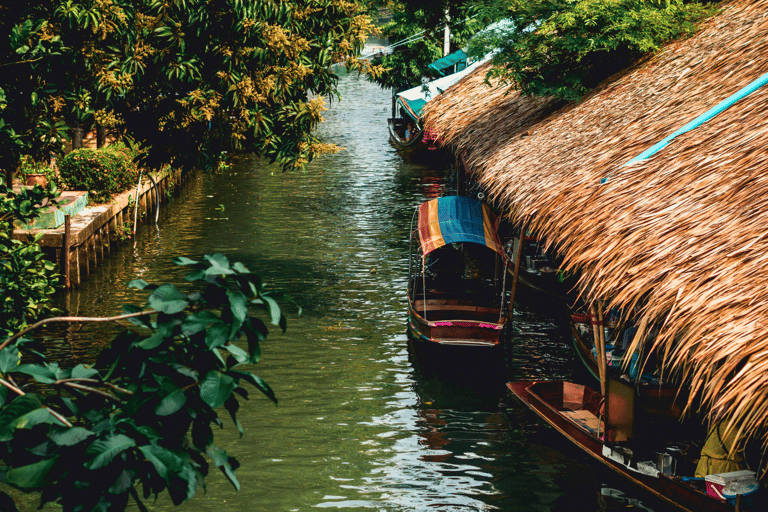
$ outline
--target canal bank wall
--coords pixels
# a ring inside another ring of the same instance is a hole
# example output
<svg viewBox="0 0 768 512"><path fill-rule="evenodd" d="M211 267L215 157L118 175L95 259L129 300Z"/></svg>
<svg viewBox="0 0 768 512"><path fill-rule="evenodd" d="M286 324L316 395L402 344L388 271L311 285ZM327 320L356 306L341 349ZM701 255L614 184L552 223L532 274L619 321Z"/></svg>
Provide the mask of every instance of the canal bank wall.
<svg viewBox="0 0 768 512"><path fill-rule="evenodd" d="M139 186L115 196L110 203L90 206L73 215L65 215L63 225L49 229L16 229L13 233L14 238L26 242L31 242L39 235L38 243L41 247L47 260L59 264L65 287L69 289L77 286L88 278L119 244L131 239L139 223L154 223L160 207L178 196L184 185L200 172L195 170L185 171L174 169L167 169L151 174L152 180L145 175Z"/></svg>

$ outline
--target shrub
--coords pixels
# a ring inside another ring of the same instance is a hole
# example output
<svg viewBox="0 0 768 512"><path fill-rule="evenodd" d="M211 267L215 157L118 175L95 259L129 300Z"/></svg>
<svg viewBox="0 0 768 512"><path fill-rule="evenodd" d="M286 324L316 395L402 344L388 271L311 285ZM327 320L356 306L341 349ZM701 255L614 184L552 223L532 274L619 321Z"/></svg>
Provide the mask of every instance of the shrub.
<svg viewBox="0 0 768 512"><path fill-rule="evenodd" d="M122 192L137 184L139 174L126 147L94 149L86 148L73 151L65 156L62 160L59 167L61 185L70 190L88 190L90 201L98 203L109 201L113 194Z"/></svg>
<svg viewBox="0 0 768 512"><path fill-rule="evenodd" d="M58 279L54 264L45 260L43 252L37 242L43 236L39 234L28 243L13 238L13 222L17 220L25 222L36 217L40 209L38 205L56 198L57 191L51 183L47 189L36 186L30 189L22 189L17 192L5 184L4 179L0 175L0 339L9 334L25 327L41 315L46 315L51 312L51 296L55 291L54 287Z"/></svg>

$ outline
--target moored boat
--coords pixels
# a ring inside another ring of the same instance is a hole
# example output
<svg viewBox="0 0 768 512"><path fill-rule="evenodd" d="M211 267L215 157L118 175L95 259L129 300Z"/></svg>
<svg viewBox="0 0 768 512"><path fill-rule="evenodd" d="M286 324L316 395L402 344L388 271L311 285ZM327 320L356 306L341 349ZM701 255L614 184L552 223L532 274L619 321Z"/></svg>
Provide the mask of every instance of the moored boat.
<svg viewBox="0 0 768 512"><path fill-rule="evenodd" d="M411 227L408 292L409 314L409 331L414 338L434 344L493 347L500 344L507 320L510 294L506 268L509 263L502 249L496 230L495 217L488 206L472 198L461 196L448 196L422 203L414 214Z"/></svg>
<svg viewBox="0 0 768 512"><path fill-rule="evenodd" d="M629 442L633 437L631 417L627 415L627 404L621 402L631 398L619 389L609 390L608 397L583 385L565 381L519 381L506 384L510 391L524 404L575 445L592 457L656 497L682 510L690 512L732 512L740 510L753 510L745 507L747 500L738 495L733 503L719 499L707 492L702 482L688 481L657 465L653 459L655 452L648 448L642 449L638 443Z"/></svg>

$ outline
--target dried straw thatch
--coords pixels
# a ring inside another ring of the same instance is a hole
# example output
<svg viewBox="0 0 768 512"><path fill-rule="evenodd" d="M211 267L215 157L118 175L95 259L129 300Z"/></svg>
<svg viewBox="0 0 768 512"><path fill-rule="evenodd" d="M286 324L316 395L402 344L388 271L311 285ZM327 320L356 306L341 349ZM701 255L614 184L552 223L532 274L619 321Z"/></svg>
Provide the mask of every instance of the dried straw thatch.
<svg viewBox="0 0 768 512"><path fill-rule="evenodd" d="M670 355L665 359L673 369L684 370L713 412L724 412L751 435L768 427L768 124L768 85L762 88L704 125L679 137L650 159L624 168L624 163L768 71L768 1L737 0L729 3L693 37L670 45L657 55L607 83L579 103L560 108L550 100L523 98L503 87L484 86L482 70L436 99L428 108L428 123L463 154L465 162L513 219L526 221L565 257L565 267L581 269L582 287L590 301L606 297L625 312L640 305L644 321L662 326L655 345ZM607 185L598 184L606 175L611 177Z"/></svg>

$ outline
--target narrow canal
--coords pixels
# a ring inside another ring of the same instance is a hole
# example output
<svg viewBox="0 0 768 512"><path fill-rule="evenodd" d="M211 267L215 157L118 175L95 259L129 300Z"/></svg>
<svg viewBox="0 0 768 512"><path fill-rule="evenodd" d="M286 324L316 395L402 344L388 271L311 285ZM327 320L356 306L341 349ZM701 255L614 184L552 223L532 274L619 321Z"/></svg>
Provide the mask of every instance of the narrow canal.
<svg viewBox="0 0 768 512"><path fill-rule="evenodd" d="M142 226L134 240L112 255L99 271L61 303L70 313L87 316L117 314L124 303L141 303L142 294L127 288L128 281L139 277L151 282L168 282L181 277L170 258L220 252L260 272L272 288L285 289L304 308L301 317L287 305L289 323L286 335L275 329L263 347L263 359L253 371L271 383L281 403L276 407L254 395L241 409L244 438L230 424L217 434L220 444L242 461L238 474L243 488L237 493L218 472L211 472L206 489L179 510L228 512L289 511L324 509L400 511L571 511L616 510L626 506L606 499L603 494L623 491L636 498L633 490L587 460L505 393L504 376L476 368L481 362L455 362L442 369L410 349L406 334L406 288L408 234L412 211L419 203L449 190L445 170L406 162L388 145L386 122L391 105L389 93L357 76L346 76L342 83L343 102L331 105L319 134L347 149L312 163L306 171L287 174L259 160L242 160L219 174L202 176L163 212L157 226ZM565 334L544 299L523 295L515 306L514 372L518 377L556 378L569 377L575 364ZM67 350L85 351L110 336L85 328L67 334ZM150 510L173 510L168 499L162 497Z"/></svg>

